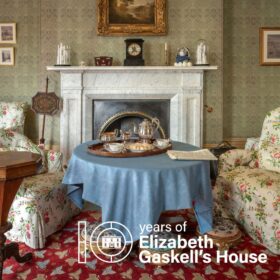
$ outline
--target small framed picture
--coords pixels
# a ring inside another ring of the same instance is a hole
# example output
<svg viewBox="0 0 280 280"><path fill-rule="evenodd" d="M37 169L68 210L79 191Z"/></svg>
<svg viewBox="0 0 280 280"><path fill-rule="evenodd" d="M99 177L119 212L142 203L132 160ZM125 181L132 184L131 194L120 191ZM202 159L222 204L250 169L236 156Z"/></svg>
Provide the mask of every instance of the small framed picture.
<svg viewBox="0 0 280 280"><path fill-rule="evenodd" d="M0 66L13 66L14 64L14 48L12 47L0 47Z"/></svg>
<svg viewBox="0 0 280 280"><path fill-rule="evenodd" d="M260 45L259 50L260 48L260 65L267 66L280 65L280 27L262 27L264 28L260 28Z"/></svg>
<svg viewBox="0 0 280 280"><path fill-rule="evenodd" d="M1 44L5 43L10 44L15 44L16 42L16 24L14 23L0 23L0 42Z"/></svg>

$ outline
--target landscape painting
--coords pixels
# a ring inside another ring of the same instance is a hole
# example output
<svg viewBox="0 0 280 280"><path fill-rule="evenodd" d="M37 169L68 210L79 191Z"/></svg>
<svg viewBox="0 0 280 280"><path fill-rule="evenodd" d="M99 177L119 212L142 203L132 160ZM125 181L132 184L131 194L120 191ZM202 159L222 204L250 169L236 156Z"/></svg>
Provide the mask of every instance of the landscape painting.
<svg viewBox="0 0 280 280"><path fill-rule="evenodd" d="M98 24L97 31L98 35L106 36L117 35L115 36L132 35L165 35L167 30L166 15L166 0L99 0L98 5Z"/></svg>
<svg viewBox="0 0 280 280"><path fill-rule="evenodd" d="M155 24L155 0L110 0L109 3L109 22L112 24Z"/></svg>

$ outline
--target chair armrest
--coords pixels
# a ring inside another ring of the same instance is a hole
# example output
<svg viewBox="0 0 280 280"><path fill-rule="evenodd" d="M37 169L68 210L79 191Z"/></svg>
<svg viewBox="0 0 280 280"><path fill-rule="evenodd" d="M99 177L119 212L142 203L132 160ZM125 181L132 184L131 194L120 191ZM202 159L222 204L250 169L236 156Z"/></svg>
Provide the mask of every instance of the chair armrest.
<svg viewBox="0 0 280 280"><path fill-rule="evenodd" d="M53 173L58 172L63 170L63 156L61 152L54 151L52 150L48 150L50 151L46 151L46 156L47 160L48 170L49 173Z"/></svg>
<svg viewBox="0 0 280 280"><path fill-rule="evenodd" d="M238 166L247 166L252 160L256 159L257 153L256 151L245 150L241 149L232 149L234 150L230 150L223 154L219 157L219 171L221 172L225 172L230 171L237 167Z"/></svg>
<svg viewBox="0 0 280 280"><path fill-rule="evenodd" d="M3 151L24 151L31 152L37 154L39 154L42 158L42 165L39 166L37 170L37 174L44 173L47 171L47 165L45 155L43 151L35 144L28 138L24 135L16 131L10 130L0 129L0 150Z"/></svg>

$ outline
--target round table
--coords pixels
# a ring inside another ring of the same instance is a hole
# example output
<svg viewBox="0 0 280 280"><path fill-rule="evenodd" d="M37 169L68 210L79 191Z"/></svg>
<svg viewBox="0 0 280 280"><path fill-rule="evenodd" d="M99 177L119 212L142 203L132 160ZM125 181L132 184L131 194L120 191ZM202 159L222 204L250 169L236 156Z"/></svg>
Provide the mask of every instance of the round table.
<svg viewBox="0 0 280 280"><path fill-rule="evenodd" d="M141 230L140 225L156 224L162 211L190 208L194 208L197 219L202 234L212 229L212 193L210 181L209 161L175 161L169 158L167 153L148 157L126 158L117 158L99 157L87 152L88 146L97 142L91 141L77 146L74 151L71 158L64 178L63 183L68 185L68 195L76 205L82 208L84 200L94 203L102 207L102 222L113 221L121 223L128 227L131 232L134 241L139 239ZM176 142L172 142L174 150L197 150L198 148L187 144Z"/></svg>

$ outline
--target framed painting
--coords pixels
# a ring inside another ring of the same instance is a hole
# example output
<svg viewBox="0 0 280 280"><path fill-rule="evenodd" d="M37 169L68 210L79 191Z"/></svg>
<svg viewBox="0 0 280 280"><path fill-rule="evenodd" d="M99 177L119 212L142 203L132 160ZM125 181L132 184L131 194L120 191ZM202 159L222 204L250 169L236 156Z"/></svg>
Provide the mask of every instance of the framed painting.
<svg viewBox="0 0 280 280"><path fill-rule="evenodd" d="M118 35L116 36L133 35L165 35L167 30L166 15L166 0L99 0L98 7L98 24L97 31L98 35L107 36Z"/></svg>
<svg viewBox="0 0 280 280"><path fill-rule="evenodd" d="M280 27L263 27L265 28L260 28L260 44L259 48L260 50L260 65L267 66L280 65Z"/></svg>
<svg viewBox="0 0 280 280"><path fill-rule="evenodd" d="M14 64L14 48L12 47L0 47L0 66L13 66Z"/></svg>
<svg viewBox="0 0 280 280"><path fill-rule="evenodd" d="M16 42L16 24L14 23L0 23L0 42L1 44L5 43L10 44L15 44Z"/></svg>

